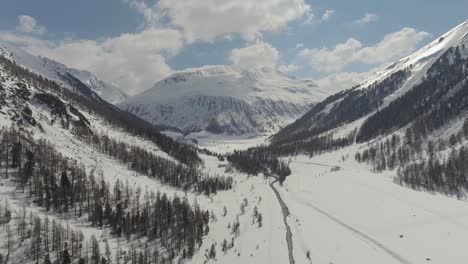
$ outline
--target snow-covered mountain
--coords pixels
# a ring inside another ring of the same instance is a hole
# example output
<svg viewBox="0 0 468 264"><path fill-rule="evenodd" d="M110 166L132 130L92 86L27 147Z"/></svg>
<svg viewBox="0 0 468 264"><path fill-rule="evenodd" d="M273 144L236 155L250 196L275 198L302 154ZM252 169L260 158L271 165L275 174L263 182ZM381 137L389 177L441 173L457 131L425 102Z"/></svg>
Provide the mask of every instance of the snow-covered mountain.
<svg viewBox="0 0 468 264"><path fill-rule="evenodd" d="M350 89L333 95L319 103L306 114L282 130L274 137L276 141L286 142L293 138L305 140L330 132L343 136L355 130L358 141L368 140L382 133L388 133L400 128L404 127L419 118L425 118L445 104L449 104L449 99L457 94L466 81L466 70L462 66L468 55L468 20L414 53L391 64L373 73L359 85ZM461 115L465 110L457 108L457 115ZM381 123L374 123L378 118ZM374 131L370 135L371 126ZM387 113L386 117L382 116Z"/></svg>
<svg viewBox="0 0 468 264"><path fill-rule="evenodd" d="M71 68L65 69L71 74L80 80L87 85L94 91L102 98L109 102L113 103L117 103L122 101L128 97L126 93L122 91L116 86L110 83L102 81L103 80L98 79L95 75L88 71L84 70L79 70Z"/></svg>
<svg viewBox="0 0 468 264"><path fill-rule="evenodd" d="M30 54L25 51L5 42L0 42L0 55L4 56L12 60L17 64L52 81L56 82L73 91L85 96L91 97L95 97L96 94L103 99L109 102L114 103L124 100L127 96L124 92L120 90L115 86L98 79L95 75L88 71L70 68L63 64L45 57L35 56Z"/></svg>
<svg viewBox="0 0 468 264"><path fill-rule="evenodd" d="M191 69L174 74L158 82L150 89L126 100L119 104L121 108L137 115L158 126L176 129L186 133L204 130L214 133L236 134L272 132L277 130L303 114L316 102L329 95L329 91L323 89L312 81L295 79L269 68L263 68L252 70L245 70L235 66L205 66L200 68Z"/></svg>

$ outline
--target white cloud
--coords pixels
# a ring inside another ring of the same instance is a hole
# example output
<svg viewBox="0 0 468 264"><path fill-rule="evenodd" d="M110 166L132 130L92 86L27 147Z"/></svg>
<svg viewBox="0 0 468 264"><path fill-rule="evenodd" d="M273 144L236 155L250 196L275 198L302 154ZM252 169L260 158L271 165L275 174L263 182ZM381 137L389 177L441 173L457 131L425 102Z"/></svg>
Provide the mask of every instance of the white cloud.
<svg viewBox="0 0 468 264"><path fill-rule="evenodd" d="M302 43L297 43L295 47L295 49L300 49L304 48L304 44Z"/></svg>
<svg viewBox="0 0 468 264"><path fill-rule="evenodd" d="M92 40L66 40L55 42L29 36L7 32L0 33L0 39L13 43L33 54L45 56L63 63L70 67L91 71L104 80L115 83L128 93L133 94L149 88L158 80L172 73L172 69L166 62L166 57L176 54L183 47L183 38L180 32L175 30L150 27L136 33L125 33L117 37L104 39L100 41Z"/></svg>
<svg viewBox="0 0 468 264"><path fill-rule="evenodd" d="M328 89L332 94L337 92L345 89L349 89L358 84L362 82L367 77L371 74L372 70L368 72L343 72L330 75L315 81L319 86Z"/></svg>
<svg viewBox="0 0 468 264"><path fill-rule="evenodd" d="M383 40L376 44L371 46L365 46L359 41L353 38L349 39L343 43L338 44L332 48L310 49L304 49L299 53L299 57L307 62L310 66L316 70L327 72L336 72L341 70L346 66L352 63L361 63L369 65L379 65L390 61L395 60L407 55L416 49L420 43L430 35L429 33L416 30L412 28L403 28L402 30L386 35Z"/></svg>
<svg viewBox="0 0 468 264"><path fill-rule="evenodd" d="M18 27L19 31L23 32L24 33L31 33L38 34L40 35L45 33L46 32L46 28L38 24L38 22L33 17L26 15L19 15L18 18L19 23Z"/></svg>
<svg viewBox="0 0 468 264"><path fill-rule="evenodd" d="M355 23L360 24L369 24L375 22L379 19L378 15L371 13L366 13L363 17L355 21Z"/></svg>
<svg viewBox="0 0 468 264"><path fill-rule="evenodd" d="M284 65L279 65L278 68L279 71L285 73L285 74L289 74L297 71L300 68L295 64L288 64L286 65L282 64Z"/></svg>
<svg viewBox="0 0 468 264"><path fill-rule="evenodd" d="M279 56L278 50L269 44L261 41L257 41L256 43L246 46L247 47L232 50L229 58L232 63L238 66L249 69L254 68L265 67L276 68Z"/></svg>
<svg viewBox="0 0 468 264"><path fill-rule="evenodd" d="M148 25L153 26L158 24L160 19L161 19L160 15L153 11L153 9L144 2L136 0L122 0L126 3L132 8L134 9L142 15Z"/></svg>
<svg viewBox="0 0 468 264"><path fill-rule="evenodd" d="M326 10L322 16L321 19L322 22L326 22L327 21L335 14L335 10Z"/></svg>
<svg viewBox="0 0 468 264"><path fill-rule="evenodd" d="M315 15L312 13L308 13L306 16L305 20L303 22L304 25L310 25L314 23L315 19Z"/></svg>
<svg viewBox="0 0 468 264"><path fill-rule="evenodd" d="M222 38L234 34L238 34L243 38L249 41L252 41L258 38L265 32L276 32L284 29L289 22L305 17L311 12L311 6L305 3L304 0L258 0L254 1L246 0L225 0L221 1L217 0L161 0L156 2L150 9L138 0L127 0L133 7L144 15L148 23L154 23L154 17L159 18L159 22L164 21L170 25L181 30L189 43L196 41L212 42L221 37Z"/></svg>
<svg viewBox="0 0 468 264"><path fill-rule="evenodd" d="M344 43L337 44L333 49L326 48L318 49L304 49L299 53L299 57L309 63L311 67L317 70L328 72L333 72L341 70L344 66L350 63L354 60L354 54L358 52L362 48L362 44L356 39L350 38Z"/></svg>
<svg viewBox="0 0 468 264"><path fill-rule="evenodd" d="M88 70L94 73L101 79L115 83L131 94L150 87L154 82L174 72L167 63L167 58L176 54L185 45L196 41L211 42L220 39L228 39L239 35L249 43L245 48L232 50L230 58L233 62L244 67L276 67L278 59L278 51L269 44L258 41L264 32L278 32L285 28L292 21L305 18L311 15L311 6L303 0L260 0L256 1L242 0L161 0L151 4L143 0L121 0L141 14L145 22L136 33L126 33L116 37L93 40L75 38L51 41L39 36L46 33L46 29L30 16L23 15L19 17L19 24L16 31L0 32L0 38L13 43L36 55L42 55L61 62L71 67Z"/></svg>

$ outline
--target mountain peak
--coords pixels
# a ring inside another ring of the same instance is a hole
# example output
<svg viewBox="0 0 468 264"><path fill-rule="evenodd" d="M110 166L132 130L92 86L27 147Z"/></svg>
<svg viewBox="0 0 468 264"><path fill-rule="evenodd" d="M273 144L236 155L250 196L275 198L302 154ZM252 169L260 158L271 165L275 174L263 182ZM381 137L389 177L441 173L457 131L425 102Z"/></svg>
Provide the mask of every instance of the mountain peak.
<svg viewBox="0 0 468 264"><path fill-rule="evenodd" d="M366 88L375 83L383 80L395 73L399 71L411 68L411 72L416 73L410 78L410 82L405 85L401 91L405 91L413 85L423 80L426 72L435 61L444 53L449 49L459 46L468 45L468 20L467 20L431 42L417 51L393 63L386 65L380 69L369 75L369 77L360 84L360 88Z"/></svg>
<svg viewBox="0 0 468 264"><path fill-rule="evenodd" d="M122 108L140 116L153 124L174 128L186 132L209 130L219 133L229 133L233 134L273 132L290 122L308 110L310 105L328 96L329 92L311 81L302 80L290 77L272 68L265 67L254 69L246 69L232 65L212 65L180 71L158 82L150 89L126 100L120 104Z"/></svg>

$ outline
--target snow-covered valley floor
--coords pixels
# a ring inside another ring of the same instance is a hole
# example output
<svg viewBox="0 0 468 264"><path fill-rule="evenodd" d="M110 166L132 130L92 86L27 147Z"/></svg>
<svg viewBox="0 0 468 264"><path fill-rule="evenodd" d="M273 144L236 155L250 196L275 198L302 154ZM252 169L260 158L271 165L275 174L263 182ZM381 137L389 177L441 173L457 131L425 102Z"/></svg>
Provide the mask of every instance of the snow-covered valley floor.
<svg viewBox="0 0 468 264"><path fill-rule="evenodd" d="M291 214L288 220L292 233L295 263L380 263L445 263L458 264L467 263L468 255L465 242L468 235L468 203L462 200L403 187L392 182L396 172L372 173L370 167L353 161L357 145L311 158L303 156L293 158L291 163L292 175L287 178L282 187L276 186ZM331 172L332 166L340 166L342 170ZM350 156L343 162L342 157Z"/></svg>
<svg viewBox="0 0 468 264"><path fill-rule="evenodd" d="M184 136L180 133L168 131L164 131L164 134L176 140L190 143L197 142L196 144L201 148L204 148L217 153L223 154L231 152L235 150L243 150L260 145L264 145L268 143L268 139L270 134L259 135L255 134L248 134L239 136L231 135L233 136L225 135L213 134L205 131L194 133Z"/></svg>
<svg viewBox="0 0 468 264"><path fill-rule="evenodd" d="M419 263L462 264L467 263L468 257L465 241L468 236L468 202L447 196L409 189L393 182L396 172L372 173L371 167L354 161L354 155L360 146L356 145L314 157L299 156L291 159L292 173L281 186L277 183L273 184L289 212L286 220L291 231L292 255L296 264L330 264ZM64 155L80 160L90 169L97 165L103 172L106 180L113 182L117 179L126 181L145 190L160 190L171 196L176 194L198 204L204 210L208 210L212 216L209 226L210 230L193 258L181 263L244 263L248 264L279 263L290 263L288 254L287 229L284 223L281 203L270 186L274 179L236 173L225 173L226 162L211 156L203 155L205 172L233 177L235 182L233 189L209 196L180 190L166 186L158 181L128 170L125 166L83 144L61 129L46 126L45 138L53 140ZM103 244L103 230L92 227L83 220L71 220L66 217L57 217L33 206L28 209L42 217L46 216L82 230L87 238L94 233ZM251 144L260 143L263 139L243 139L225 141L217 148L216 141L206 141L199 145L221 152ZM20 212L25 198L14 194L14 189L3 179L0 191L2 205L7 199L14 212ZM211 259L205 257L213 244L216 249L216 257ZM255 206L263 219L261 227L254 216ZM115 250L119 240L109 239L110 247ZM239 233L233 232L233 224L239 221ZM223 239L228 243L228 251L222 252ZM338 166L341 170L331 171Z"/></svg>

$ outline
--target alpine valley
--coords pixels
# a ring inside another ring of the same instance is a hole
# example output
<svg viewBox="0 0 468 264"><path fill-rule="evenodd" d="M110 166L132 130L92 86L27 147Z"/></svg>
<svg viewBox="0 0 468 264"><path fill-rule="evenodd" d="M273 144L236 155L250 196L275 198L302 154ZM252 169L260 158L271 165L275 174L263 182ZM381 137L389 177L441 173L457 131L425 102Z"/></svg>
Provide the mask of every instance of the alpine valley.
<svg viewBox="0 0 468 264"><path fill-rule="evenodd" d="M163 263L263 263L316 264L345 263L414 264L419 263L458 264L467 263L468 212L468 21L457 26L414 53L371 72L357 84L343 90L288 76L276 69L266 67L244 68L232 65L206 66L179 71L156 82L152 88L133 96L126 95L124 88L99 79L92 72L70 68L57 61L30 54L11 43L0 41L0 263L158 264ZM198 140L178 140L198 135Z"/></svg>

